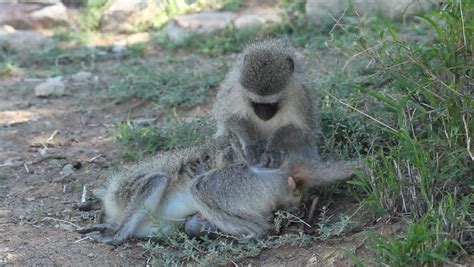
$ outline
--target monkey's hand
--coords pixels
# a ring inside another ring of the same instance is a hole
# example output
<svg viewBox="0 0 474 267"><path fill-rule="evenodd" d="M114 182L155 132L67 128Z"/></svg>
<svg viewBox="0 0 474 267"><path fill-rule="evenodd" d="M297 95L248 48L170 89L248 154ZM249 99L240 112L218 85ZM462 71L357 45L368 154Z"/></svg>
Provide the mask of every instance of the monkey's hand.
<svg viewBox="0 0 474 267"><path fill-rule="evenodd" d="M247 162L247 163L252 165L260 162L260 158L263 153L264 150L263 149L260 145L247 145L244 147L244 151L245 159Z"/></svg>
<svg viewBox="0 0 474 267"><path fill-rule="evenodd" d="M109 224L100 224L87 228L79 229L77 232L81 234L87 234L87 237L97 242L113 245L117 246L124 242L122 241L124 240L120 240L115 237L115 233L117 232L116 227L115 225Z"/></svg>
<svg viewBox="0 0 474 267"><path fill-rule="evenodd" d="M272 150L267 150L262 154L262 158L260 162L262 166L272 168L276 168L280 167L282 163L286 156L285 152L281 150L276 150L270 149Z"/></svg>

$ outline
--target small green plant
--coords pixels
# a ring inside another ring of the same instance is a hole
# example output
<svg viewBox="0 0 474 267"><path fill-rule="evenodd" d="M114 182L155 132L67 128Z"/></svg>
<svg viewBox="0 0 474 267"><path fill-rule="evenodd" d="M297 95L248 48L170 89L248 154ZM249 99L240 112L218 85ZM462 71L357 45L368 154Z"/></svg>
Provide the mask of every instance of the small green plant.
<svg viewBox="0 0 474 267"><path fill-rule="evenodd" d="M327 216L327 208L323 206L320 216L320 220L318 226L317 232L319 233L319 239L326 240L336 236L340 236L352 223L350 216L343 214L339 215L339 221L331 220L332 216Z"/></svg>
<svg viewBox="0 0 474 267"><path fill-rule="evenodd" d="M106 8L109 3L109 0L81 0L84 2L82 8L79 12L75 14L75 19L78 21L82 31L87 32L91 32L99 30L100 19L102 11Z"/></svg>
<svg viewBox="0 0 474 267"><path fill-rule="evenodd" d="M232 262L234 263L242 259L258 255L263 249L277 248L283 246L293 246L300 247L308 244L312 239L312 237L301 232L297 233L286 233L279 236L273 236L263 239L247 239L230 236L217 231L210 233L213 237L206 236L199 238L191 238L183 231L181 226L177 225L163 233L158 232L155 238L143 244L145 250L153 255L154 261L154 265L162 266L179 265L193 262L203 266L225 265ZM285 224L291 221L298 223L303 222L299 218L287 212L280 212L275 215L275 220Z"/></svg>

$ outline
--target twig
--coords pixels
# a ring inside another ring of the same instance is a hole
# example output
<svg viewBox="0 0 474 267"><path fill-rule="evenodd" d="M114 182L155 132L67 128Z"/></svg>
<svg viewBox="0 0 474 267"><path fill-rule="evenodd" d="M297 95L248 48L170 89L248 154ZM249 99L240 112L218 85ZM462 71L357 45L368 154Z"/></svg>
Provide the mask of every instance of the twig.
<svg viewBox="0 0 474 267"><path fill-rule="evenodd" d="M73 242L73 244L80 242L87 239L92 240L92 238L88 236L86 236Z"/></svg>
<svg viewBox="0 0 474 267"><path fill-rule="evenodd" d="M302 223L308 227L311 228L313 227L302 219L286 211L281 211L287 214L288 215L289 215L294 218L298 220L297 221L301 222Z"/></svg>
<svg viewBox="0 0 474 267"><path fill-rule="evenodd" d="M71 225L77 228L81 228L81 227L71 222L60 219L55 218L51 217L45 217L40 221L42 222L46 220L50 220L66 223Z"/></svg>
<svg viewBox="0 0 474 267"><path fill-rule="evenodd" d="M83 187L83 190L81 198L81 203L86 203L87 199L87 188L85 184Z"/></svg>
<svg viewBox="0 0 474 267"><path fill-rule="evenodd" d="M340 103L349 108L371 119L389 129L395 133L399 132L395 129L384 123L372 116L350 105L344 102L333 95L326 91L327 94L336 100Z"/></svg>
<svg viewBox="0 0 474 267"><path fill-rule="evenodd" d="M467 116L466 114L462 116L464 126L466 134L466 147L467 151L470 156L472 161L474 161L474 156L471 150L471 146L470 148L471 142L471 137L469 136L468 123L466 117Z"/></svg>
<svg viewBox="0 0 474 267"><path fill-rule="evenodd" d="M312 202L308 215L306 219L308 222L312 222L313 220L317 205L318 205L319 199L318 197L315 197Z"/></svg>
<svg viewBox="0 0 474 267"><path fill-rule="evenodd" d="M32 165L43 162L44 161L50 159L66 159L66 156L60 155L49 155L51 156L46 156L42 158L35 161L31 161L27 162L27 164Z"/></svg>
<svg viewBox="0 0 474 267"><path fill-rule="evenodd" d="M25 169L27 174L31 173L30 172L30 170L29 170L27 165L24 161L23 164L23 165Z"/></svg>
<svg viewBox="0 0 474 267"><path fill-rule="evenodd" d="M98 155L97 155L89 159L88 162L91 163L97 159L98 158L99 158L103 156L100 154Z"/></svg>
<svg viewBox="0 0 474 267"><path fill-rule="evenodd" d="M21 162L19 163L8 163L0 165L0 168L13 167L17 167L22 165L23 163Z"/></svg>
<svg viewBox="0 0 474 267"><path fill-rule="evenodd" d="M48 143L52 141L59 132L58 130L55 130L46 141Z"/></svg>

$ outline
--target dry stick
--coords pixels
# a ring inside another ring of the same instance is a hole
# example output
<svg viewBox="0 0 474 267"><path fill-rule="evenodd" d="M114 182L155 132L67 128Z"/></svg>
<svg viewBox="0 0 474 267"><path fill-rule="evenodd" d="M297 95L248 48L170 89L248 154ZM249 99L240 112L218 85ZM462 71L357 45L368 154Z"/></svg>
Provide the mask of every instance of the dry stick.
<svg viewBox="0 0 474 267"><path fill-rule="evenodd" d="M469 136L468 123L466 118L467 114L464 114L462 117L465 130L466 134L466 147L467 151L470 156L472 161L474 161L474 156L471 150L471 146L470 148L471 142L471 137Z"/></svg>
<svg viewBox="0 0 474 267"><path fill-rule="evenodd" d="M20 163L8 163L0 165L0 168L9 167L17 167L22 165L21 161Z"/></svg>
<svg viewBox="0 0 474 267"><path fill-rule="evenodd" d="M81 204L84 203L86 203L87 191L86 185L84 185L83 188L83 190L81 198Z"/></svg>
<svg viewBox="0 0 474 267"><path fill-rule="evenodd" d="M73 244L80 242L87 239L93 240L91 237L87 236L86 236L82 238L73 242Z"/></svg>
<svg viewBox="0 0 474 267"><path fill-rule="evenodd" d="M97 159L98 158L103 156L100 154L98 155L93 157L88 160L89 163L91 163Z"/></svg>
<svg viewBox="0 0 474 267"><path fill-rule="evenodd" d="M43 162L44 161L50 159L66 159L66 156L60 155L49 155L51 156L47 156L35 161L32 161L26 162L27 164L32 165Z"/></svg>
<svg viewBox="0 0 474 267"><path fill-rule="evenodd" d="M27 174L31 173L30 172L26 163L24 162L23 161L23 165L25 169Z"/></svg>
<svg viewBox="0 0 474 267"><path fill-rule="evenodd" d="M319 198L317 197L315 197L312 202L308 215L306 219L307 221L311 223L313 220L315 213L319 200Z"/></svg>
<svg viewBox="0 0 474 267"><path fill-rule="evenodd" d="M55 130L46 141L48 143L52 141L59 132L58 130Z"/></svg>
<svg viewBox="0 0 474 267"><path fill-rule="evenodd" d="M50 220L66 223L71 225L77 228L81 228L81 227L71 222L60 219L55 218L51 217L46 217L42 219L41 222L45 221L46 220Z"/></svg>
<svg viewBox="0 0 474 267"><path fill-rule="evenodd" d="M395 133L399 132L395 129L384 123L372 116L350 105L344 102L333 95L326 91L327 94L336 100L340 103L347 107L371 119L389 129Z"/></svg>

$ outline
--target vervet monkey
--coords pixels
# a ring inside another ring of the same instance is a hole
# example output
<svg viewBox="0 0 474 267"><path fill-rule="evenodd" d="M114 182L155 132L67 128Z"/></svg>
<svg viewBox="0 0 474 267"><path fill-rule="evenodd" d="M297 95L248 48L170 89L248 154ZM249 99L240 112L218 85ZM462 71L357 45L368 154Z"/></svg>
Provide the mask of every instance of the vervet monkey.
<svg viewBox="0 0 474 267"><path fill-rule="evenodd" d="M314 91L310 89L309 83L304 71L302 56L285 42L281 40L270 39L248 45L231 68L221 85L212 111L217 122L218 130L216 136L231 134L237 135L248 164L258 164L269 167L279 167L286 157L297 155L303 158L318 159L318 153L316 142L316 138L320 131L317 119L317 103Z"/></svg>
<svg viewBox="0 0 474 267"><path fill-rule="evenodd" d="M104 190L99 190L98 194L104 205L106 216L106 223L81 230L82 233L101 231L91 235L96 241L117 245L132 237L141 238L151 236L158 231L166 232L172 225L185 222L189 216L199 213L212 225L223 232L244 237L257 237L265 234L269 229L272 212L280 207L290 207L300 204L303 188L348 178L353 173L349 163L319 164L314 165L300 164L286 164L278 169L271 169L246 165L242 163L224 164L221 158L222 150L216 150L220 144L207 144L168 154L138 165L130 170L113 176ZM199 156L205 156L204 165L211 171L201 175ZM196 228L192 219L187 221L187 226ZM210 151L214 151L219 159L215 160ZM219 165L224 167L214 168Z"/></svg>

